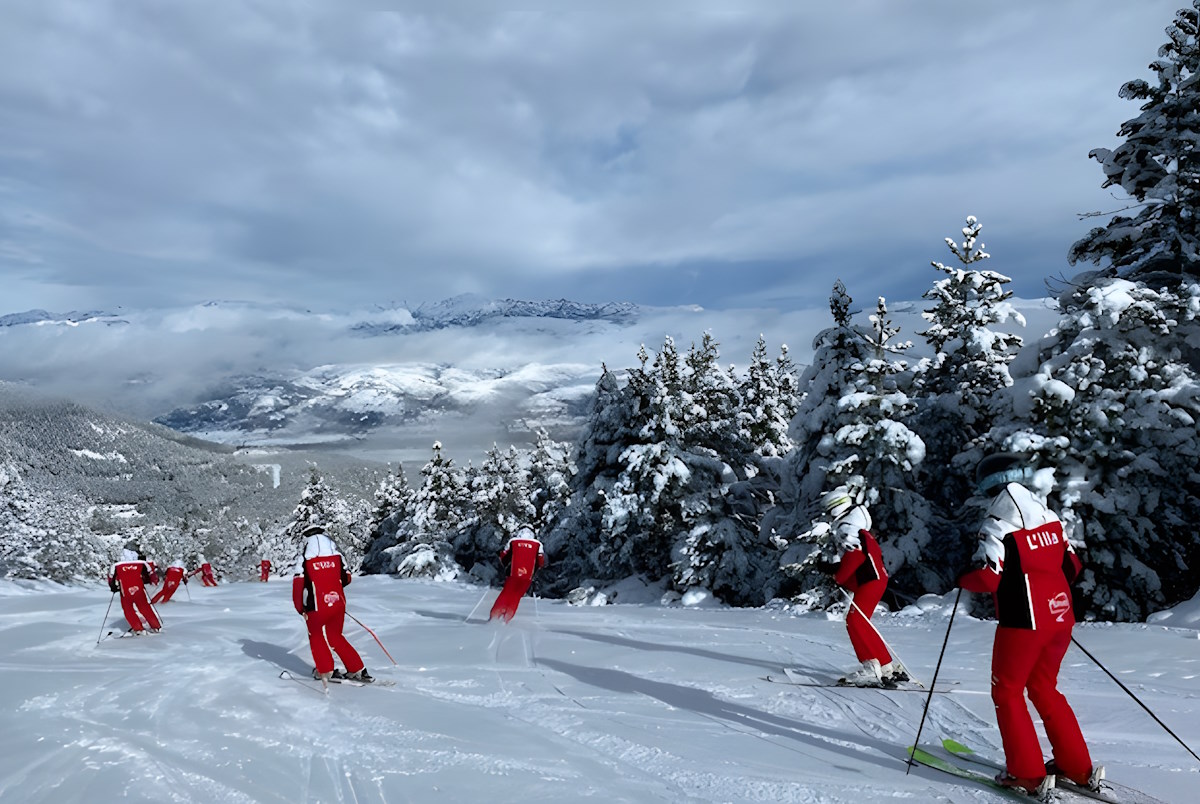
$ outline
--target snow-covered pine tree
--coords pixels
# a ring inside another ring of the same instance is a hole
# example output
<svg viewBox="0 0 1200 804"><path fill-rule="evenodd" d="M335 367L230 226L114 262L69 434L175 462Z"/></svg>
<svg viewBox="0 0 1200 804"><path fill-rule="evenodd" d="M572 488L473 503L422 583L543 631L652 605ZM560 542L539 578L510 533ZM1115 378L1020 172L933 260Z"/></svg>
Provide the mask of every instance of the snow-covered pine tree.
<svg viewBox="0 0 1200 804"><path fill-rule="evenodd" d="M536 442L529 459L528 484L535 515L532 524L536 533L543 533L552 527L571 502L571 486L576 470L570 456L570 444L553 441L543 427L536 430Z"/></svg>
<svg viewBox="0 0 1200 804"><path fill-rule="evenodd" d="M684 448L689 451L696 451L727 459L738 476L745 477L745 467L751 460L752 447L744 437L739 426L739 412L743 403L734 374L722 370L719 365L719 345L711 333L706 331L699 346L693 343L684 359L684 369L680 390L683 403L680 422Z"/></svg>
<svg viewBox="0 0 1200 804"><path fill-rule="evenodd" d="M104 578L119 549L120 536L106 537L89 530L81 513L87 509L84 501L61 495L52 499L26 485L16 461L0 460L0 532L5 536L0 542L0 577L45 578L60 582L81 580L94 581Z"/></svg>
<svg viewBox="0 0 1200 804"><path fill-rule="evenodd" d="M830 300L836 326L818 335L813 364L806 374L812 378L809 393L815 396L802 402L798 418L796 460L787 474L797 478L800 492L791 532L800 544L785 554L786 572L800 582L799 597L806 604L840 602L841 596L827 576L826 551L818 539L826 537L811 517L819 493L856 477L863 478L862 499L871 510L875 529L894 587L914 593L923 591L925 582L931 580L929 569L922 566L923 554L929 542L929 507L913 487L915 470L924 458L925 447L919 436L904 423L916 408L904 389L905 361L895 358L912 344L892 341L900 330L889 320L885 300L880 297L868 328L853 327L850 322L849 299L839 281Z"/></svg>
<svg viewBox="0 0 1200 804"><path fill-rule="evenodd" d="M1157 59L1148 65L1158 79L1153 83L1138 78L1125 83L1118 92L1121 98L1143 101L1140 115L1123 123L1117 134L1126 141L1115 149L1095 148L1088 154L1102 165L1105 176L1103 187L1120 186L1135 203L1130 206L1138 211L1133 217L1115 214L1105 226L1095 228L1071 247L1068 258L1072 265L1080 261L1099 263L1108 260L1112 274L1145 281L1153 287L1179 284L1187 277L1200 278L1200 229L1197 224L1197 212L1200 207L1200 118L1196 111L1200 106L1200 0L1192 0L1191 7L1178 10L1174 22L1165 30L1170 40L1159 48Z"/></svg>
<svg viewBox="0 0 1200 804"><path fill-rule="evenodd" d="M991 440L1008 449L1038 454L1041 466L1055 469L1055 487L1046 489L1086 563L1081 615L1105 619L1140 620L1150 612L1194 596L1200 580L1189 568L1200 564L1200 539L1194 524L1200 520L1200 458L1198 361L1200 357L1200 283L1200 231L1200 156L1195 147L1200 128L1196 110L1200 101L1200 0L1193 0L1192 7L1180 10L1151 68L1157 75L1156 86L1138 79L1124 84L1120 96L1144 102L1139 116L1122 124L1118 134L1126 141L1114 150L1096 148L1090 154L1104 168L1104 187L1121 186L1139 211L1132 217L1117 215L1072 245L1068 260L1103 264L1099 271L1081 274L1065 285L1058 301L1063 313L1059 326L1013 363L1015 421L996 425Z"/></svg>
<svg viewBox="0 0 1200 804"><path fill-rule="evenodd" d="M542 587L564 595L584 580L598 576L601 523L606 497L615 482L618 466L618 457L632 437L631 426L635 415L633 393L628 386L622 387L616 375L603 364L574 458L575 471L570 482L570 503L550 525L542 539L546 552L552 559L541 573Z"/></svg>
<svg viewBox="0 0 1200 804"><path fill-rule="evenodd" d="M374 506L368 524L368 544L362 566L363 574L382 574L391 572L394 565L387 550L401 541L404 526L412 517L415 500L415 492L409 485L402 465L397 465L394 470L390 468L374 493Z"/></svg>
<svg viewBox="0 0 1200 804"><path fill-rule="evenodd" d="M464 522L453 542L457 562L481 580L490 581L495 578L499 570L498 554L504 545L517 531L521 525L532 525L536 515L521 454L512 445L504 452L494 443L478 470L469 476L471 514L470 522Z"/></svg>
<svg viewBox="0 0 1200 804"><path fill-rule="evenodd" d="M679 508L682 531L673 539L671 587L680 593L703 588L727 604L760 606L773 586L768 580L775 570L775 547L758 532L763 502L774 499L769 489L777 487L777 472L762 472L765 461L742 432L740 415L743 409L736 374L720 370L716 340L706 331L699 349L694 344L687 356L683 385L684 425L680 456L689 474ZM767 374L774 368L767 363Z"/></svg>
<svg viewBox="0 0 1200 804"><path fill-rule="evenodd" d="M425 577L440 580L453 580L462 573L462 567L455 561L452 543L466 515L464 505L467 495L467 488L461 472L454 466L452 460L443 456L441 442L434 442L431 460L420 470L423 480L414 497L413 515L404 538L386 552L392 556L390 571L402 577Z"/></svg>
<svg viewBox="0 0 1200 804"><path fill-rule="evenodd" d="M1200 286L1194 284L1187 298L1168 291L1152 291L1139 282L1108 278L1098 285L1073 287L1059 298L1064 313L1057 328L1039 342L1028 367L1022 356L1014 364L1016 421L996 426L991 437L1005 449L1036 454L1038 466L1055 468L1051 505L1062 517L1068 536L1079 548L1085 563L1082 616L1140 622L1147 614L1194 596L1200 583L1190 568L1200 562L1200 537L1197 533L1200 453L1200 385L1193 370L1180 359L1177 334L1181 322L1195 322L1200 305Z"/></svg>
<svg viewBox="0 0 1200 804"><path fill-rule="evenodd" d="M753 351L746 376L740 383L741 404L737 416L740 432L756 454L771 457L781 457L793 447L788 431L792 419L798 410L798 399L795 369L788 355L787 345L783 345L779 355L773 363L768 359L765 338L760 334Z"/></svg>
<svg viewBox="0 0 1200 804"><path fill-rule="evenodd" d="M927 446L927 454L918 474L918 486L931 507L931 527L939 534L944 572L943 587L948 588L974 548L973 536L981 511L964 503L973 495L973 469L980 456L978 438L989 430L996 416L1012 401L1007 391L1012 384L1009 366L1022 345L1021 337L995 329L996 325L1011 321L1024 327L1024 317L1010 304L1009 277L979 267L990 256L978 240L982 227L974 216L967 216L960 243L949 237L944 241L959 264L951 267L935 261L930 264L945 276L922 295L933 304L921 314L930 326L921 334L933 348L933 356L920 361L914 372L914 390L919 399L917 412L908 423Z"/></svg>
<svg viewBox="0 0 1200 804"><path fill-rule="evenodd" d="M683 450L680 426L684 419L685 404L682 387L682 366L672 338L668 335L649 372L644 366L648 357L643 348L640 353L641 368L630 372L629 386L634 394L643 425L634 435L634 441L622 450L617 460L619 471L615 482L605 495L599 558L602 570L615 577L639 574L654 582L667 577L670 571L674 539L683 529L681 502L690 479L690 470L681 457Z"/></svg>

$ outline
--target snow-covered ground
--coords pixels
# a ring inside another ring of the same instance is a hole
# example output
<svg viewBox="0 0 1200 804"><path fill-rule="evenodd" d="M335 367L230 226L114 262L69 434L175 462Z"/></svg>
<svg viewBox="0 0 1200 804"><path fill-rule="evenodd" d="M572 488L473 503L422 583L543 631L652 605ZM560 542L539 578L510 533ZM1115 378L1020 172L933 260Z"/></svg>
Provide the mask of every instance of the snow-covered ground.
<svg viewBox="0 0 1200 804"><path fill-rule="evenodd" d="M832 679L855 663L841 622L819 615L796 616L777 610L623 604L589 608L527 598L511 625L464 622L486 591L466 585L366 577L349 587L350 612L374 630L398 664L393 666L365 629L348 620L347 633L379 679L395 680L394 687L314 689L279 677L283 669L305 677L312 666L301 619L291 609L289 581L229 583L206 589L195 583L158 608L166 623L161 636L96 639L125 625L117 602L103 625L108 588L66 588L43 583L0 582L0 636L6 673L0 708L0 802L33 802L558 802L981 802L1009 800L990 790L919 767L905 774L905 749L917 734L925 693L791 686L763 680L786 665L815 678ZM1086 656L1073 646L1061 676L1097 760L1107 764L1110 777L1178 804L1196 801L1200 764ZM1200 645L1196 603L1144 625L1080 625L1075 636L1193 749L1200 747ZM996 752L1000 741L987 691L992 624L960 614L955 617L937 686L954 692L934 696L921 742L952 736L981 750ZM876 617L883 635L919 678L930 680L944 639L953 596Z"/></svg>

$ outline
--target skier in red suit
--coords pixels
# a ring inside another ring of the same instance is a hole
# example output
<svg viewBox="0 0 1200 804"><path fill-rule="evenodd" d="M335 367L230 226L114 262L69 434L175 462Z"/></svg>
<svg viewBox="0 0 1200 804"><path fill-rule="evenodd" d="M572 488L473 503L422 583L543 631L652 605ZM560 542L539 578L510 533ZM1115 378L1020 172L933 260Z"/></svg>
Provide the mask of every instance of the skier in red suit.
<svg viewBox="0 0 1200 804"><path fill-rule="evenodd" d="M489 620L499 617L508 623L516 613L520 602L530 585L535 571L545 566L545 557L542 545L529 527L523 526L508 542L500 553L501 562L510 561L510 575L490 611Z"/></svg>
<svg viewBox="0 0 1200 804"><path fill-rule="evenodd" d="M110 589L114 592L120 592L122 609L132 632L137 635L142 634L147 624L152 633L157 633L161 628L161 622L146 595L145 586L150 576L148 562L139 559L136 552L127 549L123 551L122 560L116 563L109 578ZM144 616L146 625L141 621Z"/></svg>
<svg viewBox="0 0 1200 804"><path fill-rule="evenodd" d="M184 568L181 562L177 560L168 567L164 580L163 587L153 598L151 602L155 604L170 601L173 595L181 582L187 584L187 579Z"/></svg>
<svg viewBox="0 0 1200 804"><path fill-rule="evenodd" d="M351 575L344 567L343 557L320 525L312 525L302 532L305 542L294 571L293 586L293 603L297 613L305 618L315 667L313 676L324 681L336 676L331 646L346 667L346 677L368 683L374 680L366 670L362 659L342 633L346 611L345 587L351 583Z"/></svg>
<svg viewBox="0 0 1200 804"><path fill-rule="evenodd" d="M155 562L147 560L150 575L149 584L157 586L160 582L160 576L156 566ZM144 554L138 553L139 559L145 560Z"/></svg>
<svg viewBox="0 0 1200 804"><path fill-rule="evenodd" d="M855 501L848 486L840 486L822 497L822 506L833 517L833 535L841 557L833 580L852 595L852 604L846 614L846 628L857 658L862 664L860 669L842 679L841 683L863 686L892 686L909 678L900 662L891 656L884 641L870 620L887 587L888 577L877 541L870 532L872 522L868 509Z"/></svg>
<svg viewBox="0 0 1200 804"><path fill-rule="evenodd" d="M263 559L260 563L260 582L267 582L268 580L271 569L271 562L267 559Z"/></svg>
<svg viewBox="0 0 1200 804"><path fill-rule="evenodd" d="M210 563L201 555L199 559L201 565L197 570L193 570L190 574L195 575L198 571L201 575L202 585L208 587L214 587L218 585L213 569Z"/></svg>
<svg viewBox="0 0 1200 804"><path fill-rule="evenodd" d="M981 494L999 488L979 532L979 544L973 560L977 566L959 579L959 586L970 592L992 593L998 622L992 656L992 695L1006 759L1006 771L996 778L1003 784L1033 792L1050 781L1047 776L1062 776L1077 784L1097 790L1104 775L1104 766L1094 766L1073 709L1057 687L1059 669L1071 641L1074 618L1070 586L1083 567L1065 536L1059 517L1023 484L1035 478L1022 455L1003 453L985 457L975 471ZM1025 700L1026 692L1042 719L1054 755L1044 764L1038 737Z"/></svg>

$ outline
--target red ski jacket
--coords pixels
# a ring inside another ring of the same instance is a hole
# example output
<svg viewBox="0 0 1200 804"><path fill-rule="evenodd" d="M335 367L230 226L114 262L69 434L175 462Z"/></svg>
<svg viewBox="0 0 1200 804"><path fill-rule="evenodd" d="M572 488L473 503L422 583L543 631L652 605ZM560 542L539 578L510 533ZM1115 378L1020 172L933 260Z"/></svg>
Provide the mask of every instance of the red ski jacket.
<svg viewBox="0 0 1200 804"><path fill-rule="evenodd" d="M974 557L983 565L961 576L958 583L966 591L992 593L998 621L1001 626L1034 630L1059 624L1069 626L1075 623L1070 585L1082 569L1081 563L1065 536L1059 518L1041 503L1029 490L1017 483L1009 483L992 503L979 536L980 545Z"/></svg>
<svg viewBox="0 0 1200 804"><path fill-rule="evenodd" d="M297 613L302 613L345 606L344 587L351 583L351 574L344 569L342 556L331 540L322 533L309 537L296 566L293 579L293 602Z"/></svg>

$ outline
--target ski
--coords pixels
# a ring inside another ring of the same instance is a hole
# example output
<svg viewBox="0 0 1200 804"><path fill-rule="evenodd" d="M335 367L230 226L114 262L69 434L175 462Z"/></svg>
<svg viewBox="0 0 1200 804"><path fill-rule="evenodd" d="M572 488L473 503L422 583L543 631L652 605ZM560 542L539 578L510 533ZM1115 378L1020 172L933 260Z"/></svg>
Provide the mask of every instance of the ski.
<svg viewBox="0 0 1200 804"><path fill-rule="evenodd" d="M1015 788L1007 787L996 780L993 773L961 766L948 759L933 753L923 747L909 746L909 761L992 789L1017 800L1028 802L1030 801L1053 802L1054 779L1050 776L1037 793L1031 794Z"/></svg>
<svg viewBox="0 0 1200 804"><path fill-rule="evenodd" d="M327 680L332 684L343 684L351 686L366 687L390 687L395 686L396 682L394 680L382 679L377 678L370 682L365 682L345 677L335 678L331 678Z"/></svg>
<svg viewBox="0 0 1200 804"><path fill-rule="evenodd" d="M1078 785L1068 779L1057 777L1055 787L1061 797L1079 797L1114 804L1166 804L1159 799L1141 791L1106 779L1102 781L1100 791L1093 791L1083 786ZM953 739L942 739L942 745L946 752L969 762L998 771L1004 768L1002 763L980 754L969 747Z"/></svg>
<svg viewBox="0 0 1200 804"><path fill-rule="evenodd" d="M797 679L786 674L782 676L770 674L761 678L765 681L793 686L848 690L856 689L889 692L916 692L929 694L929 690L924 688L908 686L860 686L835 682L827 682ZM946 694L965 691L946 689L934 689L933 693Z"/></svg>

